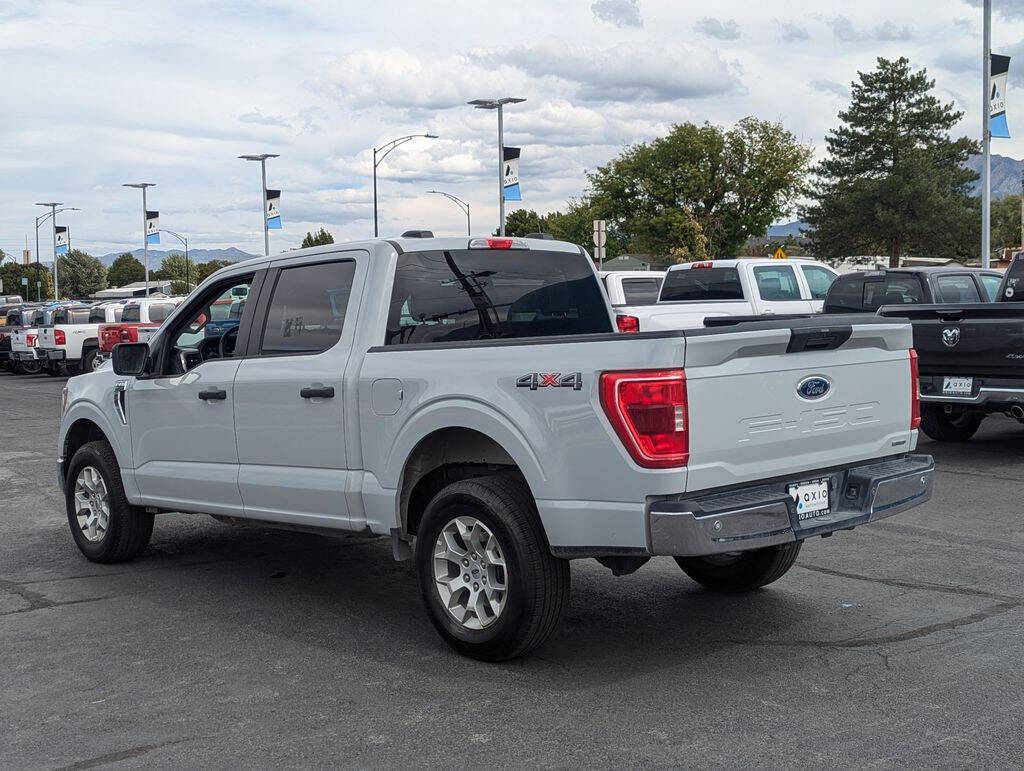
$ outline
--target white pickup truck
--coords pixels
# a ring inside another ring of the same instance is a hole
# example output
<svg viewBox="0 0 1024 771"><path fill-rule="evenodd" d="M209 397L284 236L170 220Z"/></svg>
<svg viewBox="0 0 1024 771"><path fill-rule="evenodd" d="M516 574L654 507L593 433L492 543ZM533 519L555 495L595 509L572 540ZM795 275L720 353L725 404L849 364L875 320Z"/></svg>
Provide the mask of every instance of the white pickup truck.
<svg viewBox="0 0 1024 771"><path fill-rule="evenodd" d="M67 304L52 304L31 309L27 309L22 312L22 327L14 330L11 334L11 358L17 371L23 374L38 374L43 371L54 376L59 374L59 370L40 353L38 346L41 330L66 314L71 306Z"/></svg>
<svg viewBox="0 0 1024 771"><path fill-rule="evenodd" d="M90 372L99 367L99 329L101 325L120 320L124 301L111 301L95 304L85 312L74 311L51 326L42 328L39 333L37 344L40 356L48 359L51 364L59 365L69 374L80 372Z"/></svg>
<svg viewBox="0 0 1024 771"><path fill-rule="evenodd" d="M634 309L641 306L649 306L657 304L665 271L600 271L600 276L610 303L616 316L616 322L620 332L636 332L634 321L636 317Z"/></svg>
<svg viewBox="0 0 1024 771"><path fill-rule="evenodd" d="M118 344L110 367L69 380L63 396L56 469L74 542L89 560L115 563L143 554L161 512L206 513L228 523L389 537L395 559L414 558L426 614L454 649L483 660L507 660L538 645L553 632L569 601L570 559L595 558L618 575L635 571L654 556L671 555L688 576L712 590L738 593L777 581L793 564L804 540L867 524L928 501L934 480L931 456L915 454L919 411L910 327L900 320L841 316L742 323L730 328L619 334L590 257L576 245L546 240L466 237L378 240L310 248L228 266L210 277L169 317L149 343ZM216 305L247 296L236 323L210 322Z"/></svg>
<svg viewBox="0 0 1024 771"><path fill-rule="evenodd" d="M829 287L838 274L827 265L803 258L782 259L738 258L687 263L671 266L667 271L657 304L636 309L631 315L638 321L627 323L639 331L697 328L704 326L704 319L710 317L803 314L820 312ZM624 322L617 321L621 330Z"/></svg>

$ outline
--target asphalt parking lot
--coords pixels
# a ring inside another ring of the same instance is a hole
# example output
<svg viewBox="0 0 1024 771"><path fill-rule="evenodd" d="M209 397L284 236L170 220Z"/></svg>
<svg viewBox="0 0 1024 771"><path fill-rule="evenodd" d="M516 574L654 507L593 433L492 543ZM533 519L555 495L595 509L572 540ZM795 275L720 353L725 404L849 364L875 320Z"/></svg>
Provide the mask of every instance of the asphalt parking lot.
<svg viewBox="0 0 1024 771"><path fill-rule="evenodd" d="M940 470L933 502L886 522L806 543L797 567L771 588L743 597L720 597L701 591L668 558L654 561L632 576L616 578L592 562L574 562L572 605L560 631L538 654L504 665L484 665L453 655L437 637L421 609L411 563L394 563L385 540L345 540L223 525L207 517L162 515L148 553L133 563L103 567L85 561L73 546L53 471L61 378L0 375L0 766L9 768L395 766L479 766L1020 767L1024 754L1024 426L1003 418L989 419L973 442L957 446L921 441L921 449L935 454Z"/></svg>

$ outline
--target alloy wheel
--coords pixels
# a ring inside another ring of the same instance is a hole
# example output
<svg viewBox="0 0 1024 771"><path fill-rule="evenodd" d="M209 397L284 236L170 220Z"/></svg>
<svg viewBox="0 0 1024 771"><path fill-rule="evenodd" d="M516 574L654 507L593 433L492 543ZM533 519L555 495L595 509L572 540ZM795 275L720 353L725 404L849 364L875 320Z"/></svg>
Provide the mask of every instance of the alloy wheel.
<svg viewBox="0 0 1024 771"><path fill-rule="evenodd" d="M433 558L433 577L441 600L451 617L467 629L482 630L496 622L505 606L508 588L508 578L504 552L498 540L488 527L473 516L460 516L452 519L443 527L436 541Z"/></svg>
<svg viewBox="0 0 1024 771"><path fill-rule="evenodd" d="M75 511L78 525L85 538L92 543L97 543L105 537L108 529L110 513L110 497L102 474L94 466L84 466L78 474L74 489Z"/></svg>

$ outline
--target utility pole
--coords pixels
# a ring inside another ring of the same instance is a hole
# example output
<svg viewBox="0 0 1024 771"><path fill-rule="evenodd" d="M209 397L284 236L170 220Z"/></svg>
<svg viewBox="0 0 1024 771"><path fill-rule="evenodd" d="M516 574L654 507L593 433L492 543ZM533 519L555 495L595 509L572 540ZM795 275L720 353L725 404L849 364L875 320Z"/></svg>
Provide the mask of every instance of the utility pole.
<svg viewBox="0 0 1024 771"><path fill-rule="evenodd" d="M269 227L267 213L267 199L266 176L265 164L267 159L280 157L279 154L265 153L259 154L249 154L237 156L240 159L250 161L256 161L260 162L261 168L262 190L262 212L264 236L265 256L269 256L270 252L269 247Z"/></svg>
<svg viewBox="0 0 1024 771"><path fill-rule="evenodd" d="M982 227L981 264L982 268L990 268L991 234L990 210L991 206L991 37L991 0L983 0L983 86L982 90L983 134L982 199Z"/></svg>

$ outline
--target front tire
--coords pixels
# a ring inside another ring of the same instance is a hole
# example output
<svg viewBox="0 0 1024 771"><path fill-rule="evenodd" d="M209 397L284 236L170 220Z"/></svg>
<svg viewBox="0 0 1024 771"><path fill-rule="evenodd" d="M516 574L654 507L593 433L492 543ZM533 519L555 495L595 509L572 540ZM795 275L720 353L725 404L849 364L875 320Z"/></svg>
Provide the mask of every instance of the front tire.
<svg viewBox="0 0 1024 771"><path fill-rule="evenodd" d="M80 372L83 374L91 373L97 369L97 359L99 354L99 350L95 348L91 348L85 352L80 363Z"/></svg>
<svg viewBox="0 0 1024 771"><path fill-rule="evenodd" d="M942 406L934 405L922 405L921 414L921 429L928 436L934 440L948 442L960 442L969 440L978 430L985 415L978 413L965 411L958 413L946 413Z"/></svg>
<svg viewBox="0 0 1024 771"><path fill-rule="evenodd" d="M91 561L101 563L114 563L134 559L146 549L152 534L154 516L130 504L126 499L116 457L107 441L94 441L84 445L74 454L68 467L65 489L67 517L75 543L84 556Z"/></svg>
<svg viewBox="0 0 1024 771"><path fill-rule="evenodd" d="M430 619L442 638L456 651L472 658L494 662L515 658L542 644L556 628L568 603L570 582L569 562L552 556L531 495L525 483L505 477L489 476L456 482L443 487L429 503L417 530L416 563L422 598Z"/></svg>
<svg viewBox="0 0 1024 771"><path fill-rule="evenodd" d="M763 587L781 578L793 566L800 551L802 541L735 554L700 557L674 557L677 564L690 578L710 590L725 593L742 593Z"/></svg>

